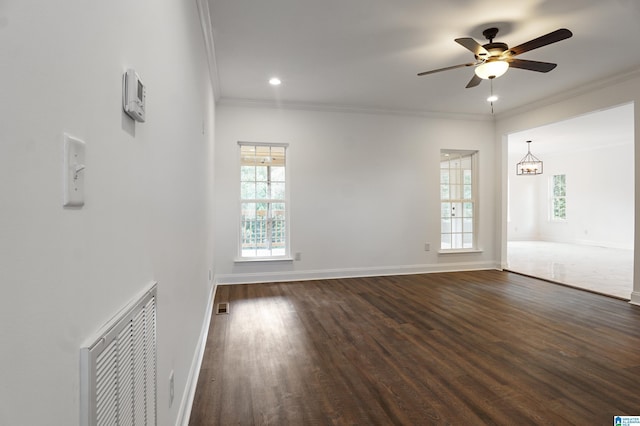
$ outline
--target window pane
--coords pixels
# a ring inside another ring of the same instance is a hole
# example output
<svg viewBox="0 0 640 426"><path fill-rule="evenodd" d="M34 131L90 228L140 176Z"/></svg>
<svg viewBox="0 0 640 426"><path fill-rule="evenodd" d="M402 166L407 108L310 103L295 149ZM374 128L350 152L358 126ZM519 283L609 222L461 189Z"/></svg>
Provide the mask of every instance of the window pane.
<svg viewBox="0 0 640 426"><path fill-rule="evenodd" d="M553 178L553 186L554 196L565 196L566 194L566 190L565 175L554 175Z"/></svg>
<svg viewBox="0 0 640 426"><path fill-rule="evenodd" d="M473 232L473 219L469 218L464 218L463 221L463 232L468 233Z"/></svg>
<svg viewBox="0 0 640 426"><path fill-rule="evenodd" d="M250 166L255 165L255 147L251 146L241 146L241 165L248 165Z"/></svg>
<svg viewBox="0 0 640 426"><path fill-rule="evenodd" d="M256 167L256 181L261 181L265 182L268 180L267 167L265 166L260 166Z"/></svg>
<svg viewBox="0 0 640 426"><path fill-rule="evenodd" d="M472 197L472 186L467 184L464 185L464 190L463 199L471 199Z"/></svg>
<svg viewBox="0 0 640 426"><path fill-rule="evenodd" d="M460 203L452 203L452 209L451 216L453 217L462 216L462 204Z"/></svg>
<svg viewBox="0 0 640 426"><path fill-rule="evenodd" d="M451 172L449 174L449 184L454 185L460 184L461 183L460 181L459 170L451 170Z"/></svg>
<svg viewBox="0 0 640 426"><path fill-rule="evenodd" d="M451 215L451 204L447 202L443 202L445 203L441 203L441 217L446 218L450 217Z"/></svg>
<svg viewBox="0 0 640 426"><path fill-rule="evenodd" d="M284 249L286 242L285 203L273 203L271 206L271 212L272 222L271 235L272 249Z"/></svg>
<svg viewBox="0 0 640 426"><path fill-rule="evenodd" d="M241 166L241 181L245 182L248 181L254 181L255 179L255 167L251 166Z"/></svg>
<svg viewBox="0 0 640 426"><path fill-rule="evenodd" d="M285 203L272 203L271 206L272 217L278 219L283 219L285 215Z"/></svg>
<svg viewBox="0 0 640 426"><path fill-rule="evenodd" d="M445 233L441 234L441 248L444 249L450 249L451 247L451 234L443 234Z"/></svg>
<svg viewBox="0 0 640 426"><path fill-rule="evenodd" d="M255 199L256 197L255 184L254 182L241 182L241 199Z"/></svg>
<svg viewBox="0 0 640 426"><path fill-rule="evenodd" d="M456 249L463 248L462 241L462 234L452 234L451 238L452 238L451 244L451 248L454 249Z"/></svg>
<svg viewBox="0 0 640 426"><path fill-rule="evenodd" d="M257 203L256 205L255 236L254 234L255 247L258 251L258 255L264 255L264 252L261 252L261 250L268 249L267 229L268 219L268 203Z"/></svg>
<svg viewBox="0 0 640 426"><path fill-rule="evenodd" d="M282 166L283 172L284 170L285 158L285 148L283 147L271 147L271 165L274 166Z"/></svg>
<svg viewBox="0 0 640 426"><path fill-rule="evenodd" d="M241 249L242 255L252 257L256 255L256 230L257 226L256 219L256 203L241 203Z"/></svg>
<svg viewBox="0 0 640 426"><path fill-rule="evenodd" d="M271 167L271 181L274 182L284 182L285 180L285 169L286 168L277 166L275 167Z"/></svg>
<svg viewBox="0 0 640 426"><path fill-rule="evenodd" d="M473 235L470 233L464 233L463 236L463 243L462 241L463 246L461 247L466 248L473 248Z"/></svg>
<svg viewBox="0 0 640 426"><path fill-rule="evenodd" d="M257 182L256 185L256 199L265 199L269 198L269 193L268 186L267 182Z"/></svg>
<svg viewBox="0 0 640 426"><path fill-rule="evenodd" d="M258 163L263 164L272 162L271 161L271 147L269 146L255 146L255 151Z"/></svg>
<svg viewBox="0 0 640 426"><path fill-rule="evenodd" d="M554 218L559 219L566 219L566 200L563 196L562 198L558 198L554 199Z"/></svg>
<svg viewBox="0 0 640 426"><path fill-rule="evenodd" d="M473 217L473 203L467 202L463 204L464 208L463 215L464 217L469 218Z"/></svg>
<svg viewBox="0 0 640 426"><path fill-rule="evenodd" d="M459 233L463 232L462 226L463 222L463 219L461 218L453 218L451 221L452 229L450 230L454 233Z"/></svg>
<svg viewBox="0 0 640 426"><path fill-rule="evenodd" d="M441 219L441 232L444 233L450 233L451 231L451 219L443 219L445 218Z"/></svg>
<svg viewBox="0 0 640 426"><path fill-rule="evenodd" d="M470 170L464 170L463 174L464 172L463 183L466 184L471 185L472 181L472 171Z"/></svg>
<svg viewBox="0 0 640 426"><path fill-rule="evenodd" d="M271 186L271 197L269 198L273 199L284 200L285 198L285 184L283 183L272 183Z"/></svg>
<svg viewBox="0 0 640 426"><path fill-rule="evenodd" d="M254 203L242 203L241 205L241 209L242 219L245 220L254 219L256 215L256 204Z"/></svg>
<svg viewBox="0 0 640 426"><path fill-rule="evenodd" d="M460 185L450 185L450 195L451 199L460 199L461 197L461 189Z"/></svg>
<svg viewBox="0 0 640 426"><path fill-rule="evenodd" d="M448 169L445 169L440 171L440 180L441 184L447 184L450 182L449 178L449 174L450 174Z"/></svg>
<svg viewBox="0 0 640 426"><path fill-rule="evenodd" d="M441 185L441 199L450 199L449 188L449 186L447 185Z"/></svg>
<svg viewBox="0 0 640 426"><path fill-rule="evenodd" d="M566 175L554 175L552 178L552 192L551 205L552 211L551 215L553 220L566 220Z"/></svg>

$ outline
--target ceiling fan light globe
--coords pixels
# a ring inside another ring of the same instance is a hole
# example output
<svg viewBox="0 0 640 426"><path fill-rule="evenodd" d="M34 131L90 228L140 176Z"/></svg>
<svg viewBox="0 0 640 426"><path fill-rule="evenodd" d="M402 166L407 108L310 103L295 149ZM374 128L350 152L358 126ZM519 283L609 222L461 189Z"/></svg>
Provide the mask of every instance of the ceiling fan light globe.
<svg viewBox="0 0 640 426"><path fill-rule="evenodd" d="M494 61L486 62L480 65L475 68L475 74L479 77L483 79L490 79L497 78L501 76L507 72L509 65L506 61Z"/></svg>

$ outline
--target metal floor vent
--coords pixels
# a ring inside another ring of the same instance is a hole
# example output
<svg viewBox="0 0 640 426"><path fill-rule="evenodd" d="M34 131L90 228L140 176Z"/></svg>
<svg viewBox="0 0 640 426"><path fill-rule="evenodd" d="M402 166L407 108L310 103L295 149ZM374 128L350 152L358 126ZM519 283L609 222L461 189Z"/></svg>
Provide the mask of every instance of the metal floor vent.
<svg viewBox="0 0 640 426"><path fill-rule="evenodd" d="M81 349L81 426L126 425L154 426L157 424L156 415L156 283L140 299L131 303L118 318L112 321L92 344Z"/></svg>
<svg viewBox="0 0 640 426"><path fill-rule="evenodd" d="M223 303L218 303L216 306L216 313L217 315L224 314L228 314L229 312L229 303L227 302L221 302Z"/></svg>

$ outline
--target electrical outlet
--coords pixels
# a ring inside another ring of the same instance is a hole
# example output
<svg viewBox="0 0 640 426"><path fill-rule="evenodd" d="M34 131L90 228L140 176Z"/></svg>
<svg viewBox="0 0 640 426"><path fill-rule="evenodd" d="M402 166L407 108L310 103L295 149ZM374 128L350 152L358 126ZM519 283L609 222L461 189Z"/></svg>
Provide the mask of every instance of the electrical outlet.
<svg viewBox="0 0 640 426"><path fill-rule="evenodd" d="M424 250L426 251L430 251L430 243L425 243L424 246Z"/></svg>
<svg viewBox="0 0 640 426"><path fill-rule="evenodd" d="M295 261L301 261L301 259L302 253L300 252L296 252L294 257Z"/></svg>
<svg viewBox="0 0 640 426"><path fill-rule="evenodd" d="M169 407L171 408L174 398L174 372L172 369L169 376Z"/></svg>

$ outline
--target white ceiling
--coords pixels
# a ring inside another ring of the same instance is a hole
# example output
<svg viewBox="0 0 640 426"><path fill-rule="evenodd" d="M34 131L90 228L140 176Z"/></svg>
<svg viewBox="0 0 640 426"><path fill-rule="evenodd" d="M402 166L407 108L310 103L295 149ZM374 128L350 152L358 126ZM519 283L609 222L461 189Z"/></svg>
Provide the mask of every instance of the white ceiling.
<svg viewBox="0 0 640 426"><path fill-rule="evenodd" d="M508 138L508 152L511 157L510 164L526 155L527 149L526 141L531 140L531 153L542 158L552 156L564 156L570 158L571 153L584 150L590 150L617 145L634 145L634 104L625 104L562 121L510 134Z"/></svg>
<svg viewBox="0 0 640 426"><path fill-rule="evenodd" d="M512 69L494 82L494 90L501 98L495 105L496 114L619 74L640 68L640 1L634 0L328 0L209 0L219 84L218 97L223 100L241 100L335 108L375 109L424 113L489 114L491 109L486 101L490 88L488 80L472 89L464 89L474 72L469 67L421 77L415 76L419 72L473 61L473 54L453 41L459 37L472 37L484 45L482 30L495 25L501 30L495 41L505 42L512 47L559 28L568 28L574 33L572 38L522 54L519 58L558 63L558 68L546 74L516 69ZM278 88L266 83L271 76L279 76L283 83Z"/></svg>

